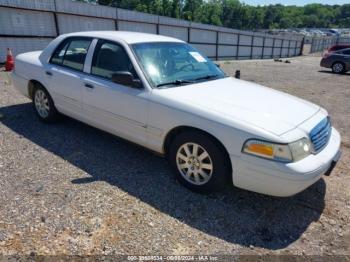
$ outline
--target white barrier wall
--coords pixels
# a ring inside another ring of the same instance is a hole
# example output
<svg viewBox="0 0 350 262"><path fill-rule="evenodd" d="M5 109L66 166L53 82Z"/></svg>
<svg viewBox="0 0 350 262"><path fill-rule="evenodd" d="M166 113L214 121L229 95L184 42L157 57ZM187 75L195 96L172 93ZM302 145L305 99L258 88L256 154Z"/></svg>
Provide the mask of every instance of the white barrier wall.
<svg viewBox="0 0 350 262"><path fill-rule="evenodd" d="M237 45L238 41L238 35L236 34L232 34L219 32L219 44L236 45Z"/></svg>
<svg viewBox="0 0 350 262"><path fill-rule="evenodd" d="M71 32L97 30L118 30L142 32L171 36L188 42L211 58L216 59L258 59L295 56L300 54L303 38L299 36L278 36L203 24L172 18L103 6L89 4L67 0L0 0L0 62L5 60L7 46L12 48L15 55L20 53L44 48L57 35ZM333 41L323 42L317 39L314 42L314 50L318 50Z"/></svg>
<svg viewBox="0 0 350 262"><path fill-rule="evenodd" d="M54 19L54 15L48 12L34 11L25 10L2 7L0 7L0 35L14 35L47 36L57 36Z"/></svg>
<svg viewBox="0 0 350 262"><path fill-rule="evenodd" d="M122 31L128 31L139 32L156 34L157 32L157 26L152 24L143 23L137 22L123 21L119 21L118 24L118 29Z"/></svg>
<svg viewBox="0 0 350 262"><path fill-rule="evenodd" d="M8 6L21 8L30 9L34 9L46 11L55 11L55 0L0 0L0 5L3 6Z"/></svg>
<svg viewBox="0 0 350 262"><path fill-rule="evenodd" d="M76 2L69 0L58 0L56 1L55 2L56 8L55 12L68 13L78 15L83 15L87 16L98 17L116 19L116 13L115 8L104 6L98 6L94 5L86 4L82 2Z"/></svg>
<svg viewBox="0 0 350 262"><path fill-rule="evenodd" d="M160 25L159 28L159 34L177 38L182 40L188 42L188 30L185 28L181 27L177 27L166 25Z"/></svg>
<svg viewBox="0 0 350 262"><path fill-rule="evenodd" d="M18 54L30 51L36 51L44 49L53 39L54 38L20 38L14 37L16 38L8 37L1 37L0 46L0 50L6 50L7 47L11 47L12 51L14 54ZM3 62L6 58L6 52L1 52L1 56Z"/></svg>
<svg viewBox="0 0 350 262"><path fill-rule="evenodd" d="M64 14L57 14L57 21L60 34L62 34L80 31L111 30L115 30L115 23L114 21L109 19L95 18L81 16L77 16Z"/></svg>

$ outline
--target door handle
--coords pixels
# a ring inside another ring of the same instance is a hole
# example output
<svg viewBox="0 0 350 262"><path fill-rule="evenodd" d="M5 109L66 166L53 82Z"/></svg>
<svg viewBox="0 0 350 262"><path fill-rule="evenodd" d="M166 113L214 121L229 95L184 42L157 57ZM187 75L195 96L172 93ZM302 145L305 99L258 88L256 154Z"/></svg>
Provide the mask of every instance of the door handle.
<svg viewBox="0 0 350 262"><path fill-rule="evenodd" d="M91 84L87 83L83 84L86 85L84 86L90 89L93 89L95 87Z"/></svg>
<svg viewBox="0 0 350 262"><path fill-rule="evenodd" d="M52 76L53 75L52 72L48 71L46 71L45 74L49 76Z"/></svg>

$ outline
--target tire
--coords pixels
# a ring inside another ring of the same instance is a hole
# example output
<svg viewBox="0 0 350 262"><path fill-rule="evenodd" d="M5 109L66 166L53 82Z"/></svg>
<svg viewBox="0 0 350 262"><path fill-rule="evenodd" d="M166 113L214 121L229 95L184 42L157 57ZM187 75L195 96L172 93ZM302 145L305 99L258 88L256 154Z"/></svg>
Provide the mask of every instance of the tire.
<svg viewBox="0 0 350 262"><path fill-rule="evenodd" d="M39 119L43 122L48 123L55 122L57 119L59 114L50 95L44 87L38 84L37 84L34 89L32 94L32 102L34 110Z"/></svg>
<svg viewBox="0 0 350 262"><path fill-rule="evenodd" d="M221 190L227 185L233 184L229 182L232 178L231 166L224 150L220 144L209 136L204 133L193 131L185 131L176 136L170 146L168 156L171 167L176 177L180 183L191 190L202 193L207 193ZM206 158L206 152L208 156Z"/></svg>
<svg viewBox="0 0 350 262"><path fill-rule="evenodd" d="M332 72L337 74L341 74L345 72L345 65L341 62L335 62L334 64L333 62L332 68Z"/></svg>

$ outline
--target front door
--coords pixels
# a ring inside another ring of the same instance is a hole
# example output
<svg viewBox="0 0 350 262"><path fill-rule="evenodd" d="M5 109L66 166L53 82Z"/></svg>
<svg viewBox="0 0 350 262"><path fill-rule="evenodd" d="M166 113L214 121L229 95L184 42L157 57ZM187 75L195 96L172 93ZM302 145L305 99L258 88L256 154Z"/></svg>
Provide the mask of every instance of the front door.
<svg viewBox="0 0 350 262"><path fill-rule="evenodd" d="M83 110L90 122L99 127L124 138L140 144L145 144L146 138L146 134L148 106L148 98L149 92L143 88L137 88L123 85L112 82L112 74L119 71L127 71L132 73L134 78L138 78L136 73L127 53L122 46L114 42L103 40L99 40L96 46L91 65L91 72L85 76L84 80L83 105Z"/></svg>

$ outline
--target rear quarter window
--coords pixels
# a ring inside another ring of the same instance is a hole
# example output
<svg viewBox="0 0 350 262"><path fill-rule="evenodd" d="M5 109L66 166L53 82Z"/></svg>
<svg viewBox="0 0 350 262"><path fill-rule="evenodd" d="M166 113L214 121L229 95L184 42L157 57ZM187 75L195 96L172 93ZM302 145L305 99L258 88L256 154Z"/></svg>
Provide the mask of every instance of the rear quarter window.
<svg viewBox="0 0 350 262"><path fill-rule="evenodd" d="M62 66L73 69L79 71L83 71L85 61L88 50L92 40L91 38L68 38L61 43L57 48L50 59L50 63Z"/></svg>

